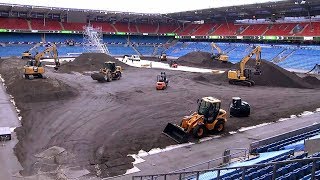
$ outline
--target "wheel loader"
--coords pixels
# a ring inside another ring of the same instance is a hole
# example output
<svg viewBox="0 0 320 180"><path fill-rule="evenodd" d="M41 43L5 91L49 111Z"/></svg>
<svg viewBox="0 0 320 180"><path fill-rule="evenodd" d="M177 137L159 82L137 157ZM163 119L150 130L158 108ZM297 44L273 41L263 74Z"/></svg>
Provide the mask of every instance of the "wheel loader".
<svg viewBox="0 0 320 180"><path fill-rule="evenodd" d="M211 132L221 132L224 130L226 121L227 121L226 115L226 111L220 108L222 102L218 99L213 97L204 97L200 100L198 100L198 110L190 115L183 118L179 126L175 124L168 123L163 132L167 136L179 143L184 143L188 142L189 137L192 136L197 139L201 138Z"/></svg>
<svg viewBox="0 0 320 180"><path fill-rule="evenodd" d="M99 73L90 74L93 80L97 80L99 82L109 82L113 80L119 80L122 76L122 70L121 66L116 66L114 62L109 61L104 63L104 67L100 69Z"/></svg>

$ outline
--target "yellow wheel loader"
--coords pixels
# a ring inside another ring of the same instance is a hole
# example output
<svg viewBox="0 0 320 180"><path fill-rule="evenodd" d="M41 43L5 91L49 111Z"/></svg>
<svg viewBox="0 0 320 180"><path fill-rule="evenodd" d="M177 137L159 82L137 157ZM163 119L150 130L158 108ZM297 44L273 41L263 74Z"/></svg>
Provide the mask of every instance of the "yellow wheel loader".
<svg viewBox="0 0 320 180"><path fill-rule="evenodd" d="M190 115L183 118L181 122L180 126L170 123L168 123L163 132L166 135L174 140L179 143L186 143L191 135L195 138L201 138L211 132L221 132L224 130L226 121L227 121L226 116L226 111L220 108L222 102L218 99L213 97L204 97L200 100L198 100L198 110Z"/></svg>
<svg viewBox="0 0 320 180"><path fill-rule="evenodd" d="M119 80L122 76L122 70L121 66L117 66L116 67L115 62L107 61L109 62L105 62L104 67L100 69L99 73L90 74L93 80L97 80L99 82L109 82L113 80Z"/></svg>

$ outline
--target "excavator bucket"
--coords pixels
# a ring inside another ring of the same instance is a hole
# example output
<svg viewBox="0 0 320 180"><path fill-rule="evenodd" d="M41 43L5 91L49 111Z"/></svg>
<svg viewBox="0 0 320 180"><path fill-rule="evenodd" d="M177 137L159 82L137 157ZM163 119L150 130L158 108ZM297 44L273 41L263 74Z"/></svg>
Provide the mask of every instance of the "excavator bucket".
<svg viewBox="0 0 320 180"><path fill-rule="evenodd" d="M188 142L189 134L186 132L180 127L171 123L168 123L164 130L163 131L164 134L174 140L179 143L184 143Z"/></svg>
<svg viewBox="0 0 320 180"><path fill-rule="evenodd" d="M93 80L97 80L99 82L104 82L105 80L105 76L101 73L93 73L95 74L91 74L91 77Z"/></svg>

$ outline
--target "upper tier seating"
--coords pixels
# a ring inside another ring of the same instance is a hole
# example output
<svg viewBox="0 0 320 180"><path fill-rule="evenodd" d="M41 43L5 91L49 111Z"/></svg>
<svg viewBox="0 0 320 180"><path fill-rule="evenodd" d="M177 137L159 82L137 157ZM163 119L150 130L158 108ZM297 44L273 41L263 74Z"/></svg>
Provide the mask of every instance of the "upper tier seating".
<svg viewBox="0 0 320 180"><path fill-rule="evenodd" d="M29 27L26 19L16 18L4 18L0 17L0 29L20 29L29 30Z"/></svg>
<svg viewBox="0 0 320 180"><path fill-rule="evenodd" d="M54 30L61 31L62 29L62 28L59 22L57 21L48 20L44 21L43 19L33 19L29 22L31 22L31 26L32 30Z"/></svg>
<svg viewBox="0 0 320 180"><path fill-rule="evenodd" d="M63 23L64 30L79 31L83 31L83 27L87 24L85 23L75 23L63 22L62 25Z"/></svg>

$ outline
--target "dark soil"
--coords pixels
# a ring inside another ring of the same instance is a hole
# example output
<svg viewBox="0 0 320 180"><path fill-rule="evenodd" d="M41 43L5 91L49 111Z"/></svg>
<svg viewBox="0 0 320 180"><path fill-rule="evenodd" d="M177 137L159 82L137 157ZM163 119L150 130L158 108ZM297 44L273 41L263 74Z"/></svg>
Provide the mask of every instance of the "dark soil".
<svg viewBox="0 0 320 180"><path fill-rule="evenodd" d="M116 65L119 65L123 67L123 68L130 67L125 64L119 61L113 57L103 53L84 53L82 54L74 59L75 60L61 65L60 69L59 67L59 72L65 73L69 73L73 71L82 73L88 71L97 71L101 68L102 68L104 63L107 61L117 62L116 63Z"/></svg>
<svg viewBox="0 0 320 180"><path fill-rule="evenodd" d="M21 87L20 83L24 86L30 86L22 82L27 80L20 78L22 65L18 60L10 59L0 65L0 72L6 80L9 92L15 97L22 116L22 127L17 130L19 142L14 149L24 169L22 173L26 175L37 173L37 160L34 155L53 146L61 146L76 157L68 162L63 166L79 166L88 168L95 176L97 164L102 171L101 177L112 176L125 173L127 169L131 168L133 159L126 155L138 153L140 149L147 151L153 148L162 148L176 143L162 134L162 132L168 122L179 124L184 116L189 115L196 110L196 100L205 96L213 96L222 100L222 108L228 111L232 97L238 96L251 105L251 116L246 118L228 118L225 132L234 131L240 128L273 121L308 110L313 111L320 106L320 94L318 89L306 89L282 88L273 86L294 87L306 87L293 75L263 62L263 78L269 74L272 83L263 81L259 82L264 86L246 87L228 85L225 75L200 74L176 71L165 71L170 81L168 88L163 91L155 91L156 76L163 70L138 68L127 68L123 73L123 77L119 80L106 83L102 83L92 80L90 76L77 73L56 73L47 67L48 79L31 81L31 88ZM77 60L67 65L68 69L64 72L80 72L99 69L106 59L100 58L100 54L94 55L84 54ZM72 93L59 96L51 95L54 90ZM37 94L48 93L41 101L35 100ZM21 94L31 94L33 98L23 99ZM287 82L277 83L272 79L278 79ZM88 57L101 61L88 61ZM17 89L13 86L19 86L22 90Z"/></svg>
<svg viewBox="0 0 320 180"><path fill-rule="evenodd" d="M253 75L253 80L255 81L255 85L261 86L276 87L297 88L311 88L315 87L311 85L305 81L305 80L298 76L294 73L288 71L268 61L262 60L261 67L262 74L260 75ZM228 71L226 71L220 75L215 76L209 75L201 75L202 80L204 78L208 81L215 83L219 82L217 81L224 82L228 83ZM247 64L246 68L254 68L254 64L255 64L254 60L250 60ZM240 68L239 67L239 63L236 63L231 69L235 70Z"/></svg>
<svg viewBox="0 0 320 180"><path fill-rule="evenodd" d="M187 54L178 58L176 61L179 65L196 67L209 68L230 68L234 65L230 62L221 62L217 60L213 60L210 53L206 52L191 52Z"/></svg>
<svg viewBox="0 0 320 180"><path fill-rule="evenodd" d="M317 78L313 76L308 76L301 78L306 82L314 86L320 86L320 80Z"/></svg>

